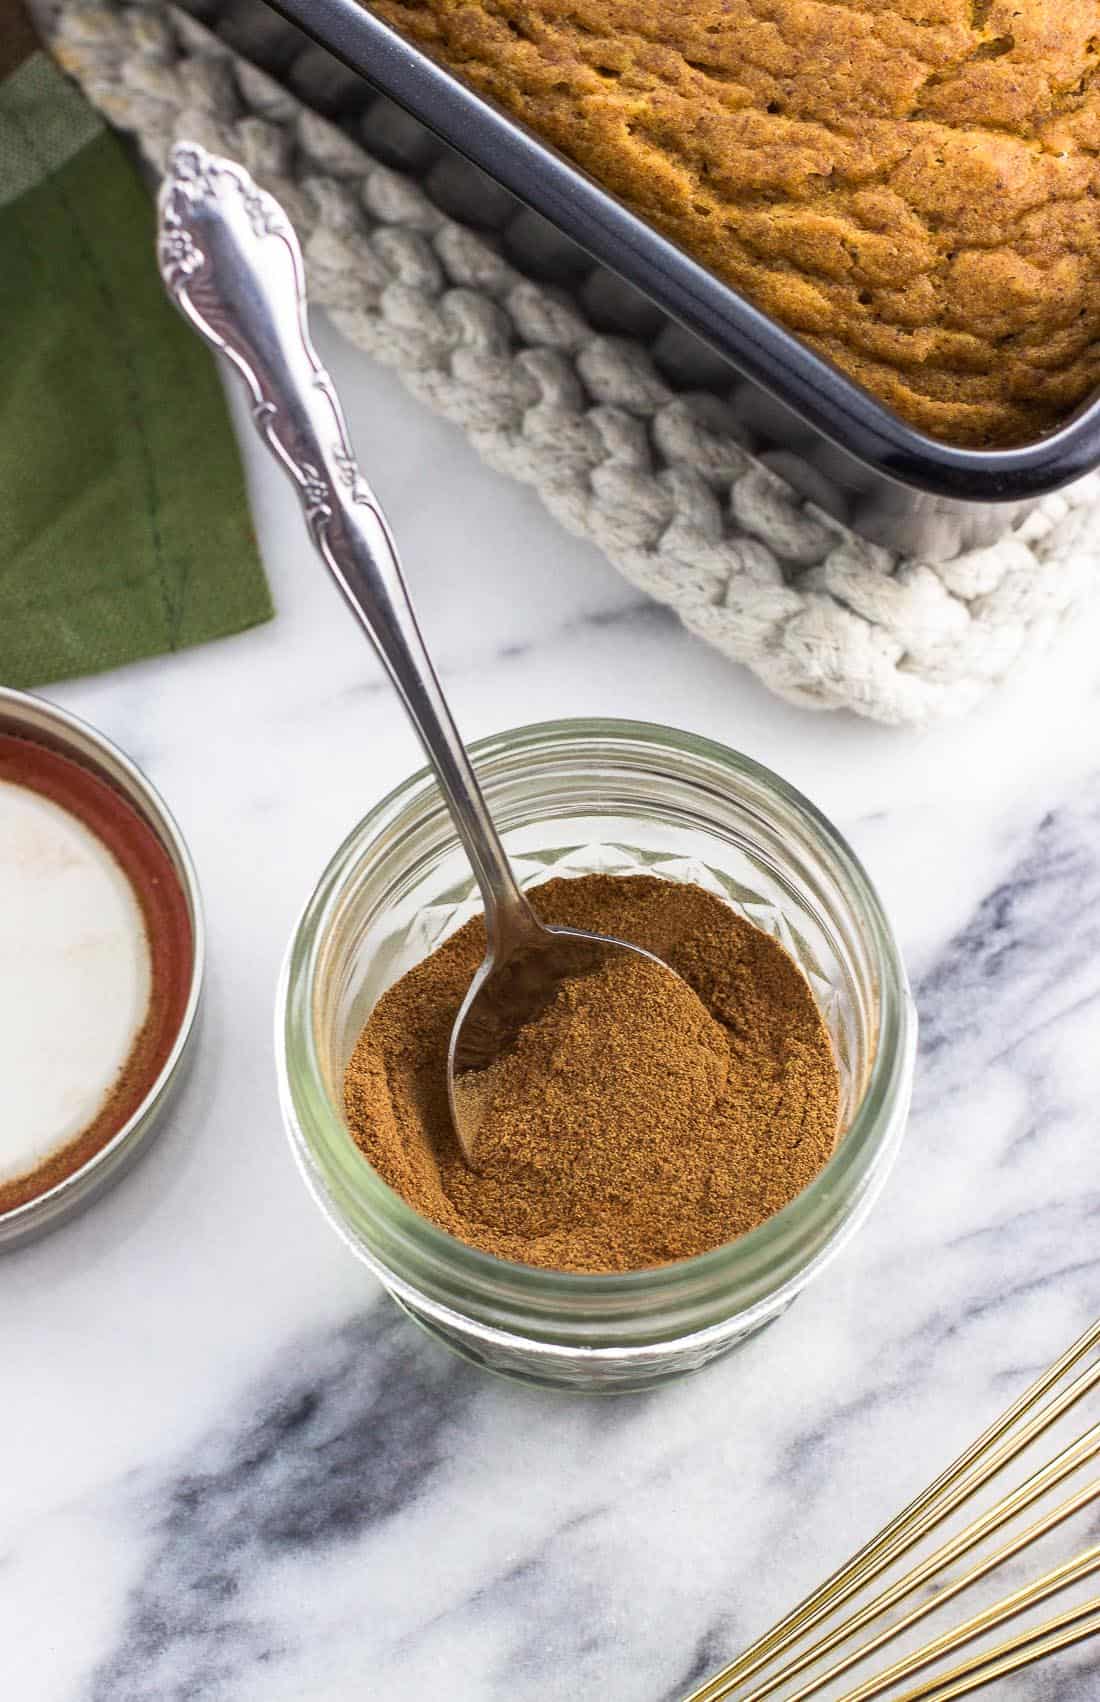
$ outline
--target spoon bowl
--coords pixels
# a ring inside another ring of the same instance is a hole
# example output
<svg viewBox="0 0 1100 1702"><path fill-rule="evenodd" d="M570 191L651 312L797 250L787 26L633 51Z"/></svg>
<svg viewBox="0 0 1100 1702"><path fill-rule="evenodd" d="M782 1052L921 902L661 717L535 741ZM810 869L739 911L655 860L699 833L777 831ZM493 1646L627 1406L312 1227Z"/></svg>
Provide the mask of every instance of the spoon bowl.
<svg viewBox="0 0 1100 1702"><path fill-rule="evenodd" d="M521 1029L552 1004L561 986L593 974L618 957L640 957L660 967L673 982L681 978L651 952L614 938L542 924L526 906L533 929L524 917L524 932L507 947L489 950L465 995L452 1028L447 1059L447 1085L452 1124L467 1164L475 1165L475 1146L486 1099L479 1083L490 1065L513 1045Z"/></svg>

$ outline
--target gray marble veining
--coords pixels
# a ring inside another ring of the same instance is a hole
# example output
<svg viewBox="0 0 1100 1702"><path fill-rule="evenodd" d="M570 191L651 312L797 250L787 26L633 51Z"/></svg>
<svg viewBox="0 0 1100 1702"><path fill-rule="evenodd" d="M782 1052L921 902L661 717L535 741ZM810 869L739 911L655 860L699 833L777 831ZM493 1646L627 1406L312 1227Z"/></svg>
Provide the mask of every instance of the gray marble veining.
<svg viewBox="0 0 1100 1702"><path fill-rule="evenodd" d="M1071 632L1055 655L965 724L920 736L811 717L777 703L629 591L609 570L321 326L322 351L348 393L357 447L401 534L411 581L467 736L554 714L615 714L665 720L736 744L791 777L851 834L895 913L913 972L924 1027L913 1117L896 1173L870 1221L828 1273L775 1326L696 1378L648 1396L605 1401L536 1393L496 1381L450 1357L399 1314L331 1235L301 1188L281 1135L268 1039L274 980L295 912L332 849L363 809L420 761L379 670L301 549L291 497L241 438L279 620L243 638L57 691L145 761L190 837L208 902L212 975L198 1067L170 1129L131 1176L84 1218L4 1260L0 1275L0 1694L25 1702L382 1702L424 1694L471 1702L672 1702L816 1583L941 1467L1100 1311L1100 1165L1095 1107L1100 1064L1100 656L1096 629ZM998 1689L1005 1702L1093 1702L1097 1683L1083 1654Z"/></svg>

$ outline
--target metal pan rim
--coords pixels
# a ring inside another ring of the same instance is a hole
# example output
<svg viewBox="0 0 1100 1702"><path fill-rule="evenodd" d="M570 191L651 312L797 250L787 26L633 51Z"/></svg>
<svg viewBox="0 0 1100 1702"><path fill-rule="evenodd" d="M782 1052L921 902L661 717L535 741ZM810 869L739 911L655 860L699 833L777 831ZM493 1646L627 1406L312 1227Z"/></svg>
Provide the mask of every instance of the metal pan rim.
<svg viewBox="0 0 1100 1702"><path fill-rule="evenodd" d="M1057 429L1022 446L991 450L959 447L921 432L668 239L554 149L483 98L367 9L367 0L269 0L280 13L457 150L723 355L735 368L798 415L816 432L880 475L905 488L955 502L989 505L1038 499L1100 468L1100 395L1087 401Z"/></svg>

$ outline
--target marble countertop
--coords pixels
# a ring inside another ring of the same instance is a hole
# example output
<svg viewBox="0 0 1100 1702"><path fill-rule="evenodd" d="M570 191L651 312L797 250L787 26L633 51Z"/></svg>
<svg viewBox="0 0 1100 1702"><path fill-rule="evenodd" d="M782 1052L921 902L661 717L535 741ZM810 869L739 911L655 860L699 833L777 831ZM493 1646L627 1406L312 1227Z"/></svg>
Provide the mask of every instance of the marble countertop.
<svg viewBox="0 0 1100 1702"><path fill-rule="evenodd" d="M901 1160L869 1224L776 1327L700 1375L651 1395L604 1401L523 1391L473 1370L416 1332L324 1224L297 1177L279 1121L269 1034L276 973L297 910L335 845L366 807L421 760L377 664L305 547L291 491L246 437L250 492L280 614L251 635L48 692L116 738L163 788L191 843L206 896L211 960L199 1062L167 1130L133 1172L93 1209L0 1265L0 1691L14 1702L335 1702L444 1695L458 1702L663 1702L724 1661L896 1510L1100 1312L1100 1174L1095 1107L1100 1051L1100 619L1085 620L969 721L917 735L789 709L683 631L548 519L534 497L481 467L469 447L321 324L318 339L346 394L357 448L399 535L424 625L467 735L570 712L642 717L694 729L742 748L806 790L851 836L894 913L924 1022L914 1110ZM999 1688L1003 1697L1081 1702L1095 1694L1085 1658Z"/></svg>

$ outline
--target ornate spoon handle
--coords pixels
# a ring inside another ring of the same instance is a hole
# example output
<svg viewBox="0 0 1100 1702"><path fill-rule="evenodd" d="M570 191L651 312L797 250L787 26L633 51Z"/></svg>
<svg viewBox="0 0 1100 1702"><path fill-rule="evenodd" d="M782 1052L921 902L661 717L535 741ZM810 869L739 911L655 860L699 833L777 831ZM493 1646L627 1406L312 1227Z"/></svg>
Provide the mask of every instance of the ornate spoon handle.
<svg viewBox="0 0 1100 1702"><path fill-rule="evenodd" d="M374 495L359 472L335 389L313 348L307 327L304 271L298 239L282 208L239 166L186 141L174 147L159 198L159 265L169 295L197 331L235 364L251 395L254 423L298 491L312 540L384 663L428 754L481 888L491 942L511 943L539 926L515 880L421 636L390 532Z"/></svg>

